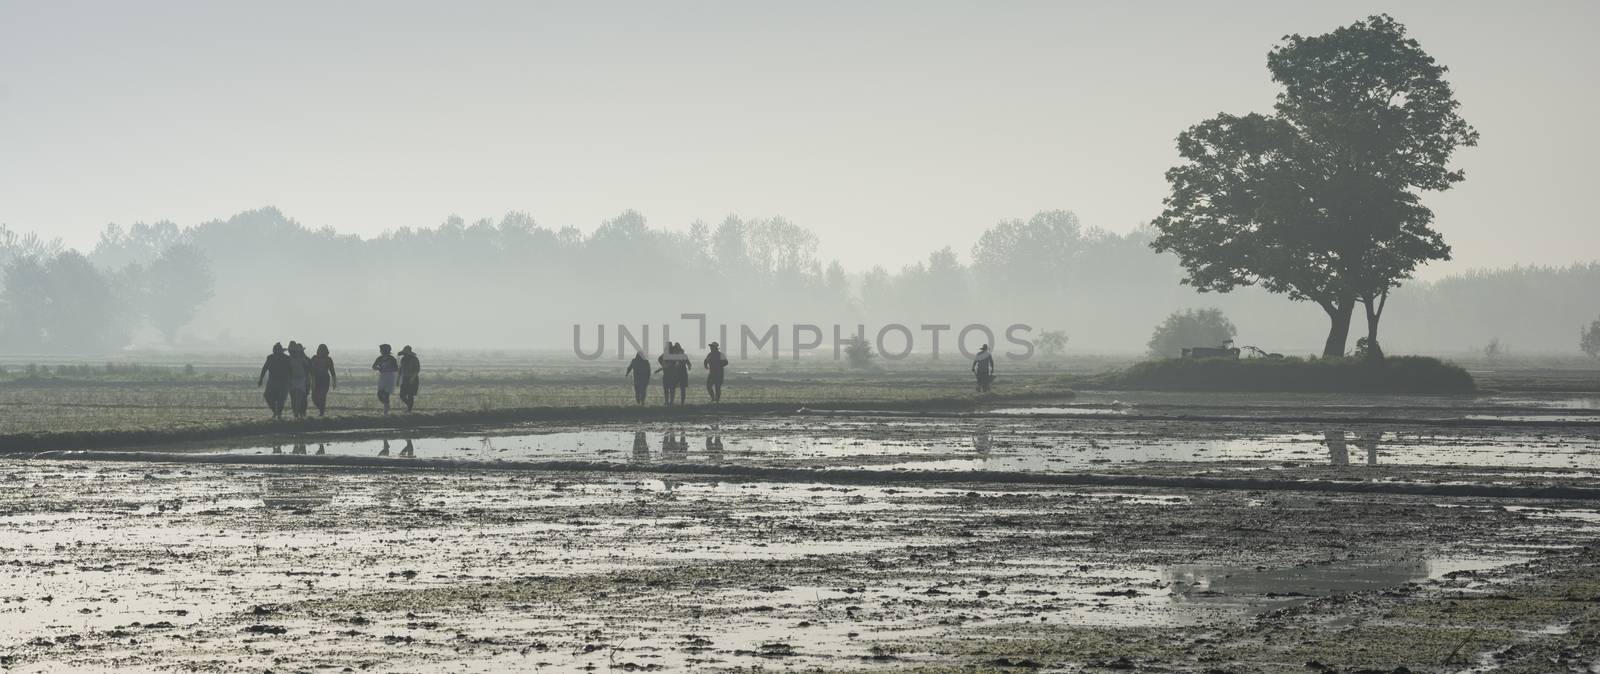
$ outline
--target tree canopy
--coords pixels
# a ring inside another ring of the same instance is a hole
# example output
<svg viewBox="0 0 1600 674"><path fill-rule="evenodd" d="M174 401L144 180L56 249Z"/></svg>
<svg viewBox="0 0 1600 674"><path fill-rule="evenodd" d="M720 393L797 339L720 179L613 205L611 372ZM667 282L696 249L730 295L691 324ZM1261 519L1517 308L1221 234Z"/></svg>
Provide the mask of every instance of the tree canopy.
<svg viewBox="0 0 1600 674"><path fill-rule="evenodd" d="M1268 70L1281 87L1272 114L1220 115L1193 126L1178 137L1178 150L1185 163L1166 172L1171 188L1164 212L1152 223L1158 231L1153 248L1176 253L1187 275L1183 282L1205 291L1226 292L1249 284L1319 305L1331 320L1323 355L1343 356L1354 307L1365 306L1371 348L1377 353L1377 326L1389 293L1426 261L1449 259L1450 250L1432 224L1433 212L1421 204L1420 192L1446 190L1465 176L1447 165L1457 148L1475 145L1479 135L1457 114L1459 106L1440 66L1388 15L1377 15L1320 36L1289 35L1268 54Z"/></svg>

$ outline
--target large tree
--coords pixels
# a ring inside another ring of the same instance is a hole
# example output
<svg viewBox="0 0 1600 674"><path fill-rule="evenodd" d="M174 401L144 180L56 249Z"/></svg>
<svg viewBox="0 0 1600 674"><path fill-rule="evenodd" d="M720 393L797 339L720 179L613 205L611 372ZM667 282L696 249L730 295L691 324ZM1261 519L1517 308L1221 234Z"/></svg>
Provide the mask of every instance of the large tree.
<svg viewBox="0 0 1600 674"><path fill-rule="evenodd" d="M1157 250L1176 252L1188 275L1183 282L1204 291L1226 292L1238 286L1253 285L1321 306L1331 321L1323 355L1343 356L1355 307L1365 307L1370 354L1380 355L1376 333L1389 292L1427 261L1449 259L1450 249L1431 226L1433 213L1420 203L1420 192L1445 190L1465 177L1447 165L1457 147L1476 145L1478 134L1461 117L1445 72L1391 17L1381 14L1317 37L1289 36L1268 54L1268 70L1281 87L1272 115L1220 115L1188 129L1177 140L1184 163L1166 172L1172 191L1154 224L1159 233L1151 245Z"/></svg>
<svg viewBox="0 0 1600 674"><path fill-rule="evenodd" d="M196 246L185 244L169 246L144 269L144 312L147 319L163 336L169 344L175 343L178 331L193 319L200 306L213 297L214 277L206 257Z"/></svg>

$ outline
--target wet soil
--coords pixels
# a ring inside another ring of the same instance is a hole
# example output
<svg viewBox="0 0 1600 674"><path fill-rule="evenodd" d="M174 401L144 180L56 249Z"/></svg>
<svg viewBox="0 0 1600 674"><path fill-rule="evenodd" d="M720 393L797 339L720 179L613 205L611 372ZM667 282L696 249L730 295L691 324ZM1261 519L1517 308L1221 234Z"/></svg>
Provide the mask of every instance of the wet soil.
<svg viewBox="0 0 1600 674"><path fill-rule="evenodd" d="M798 412L696 419L463 426L409 434L386 429L139 448L138 453L21 453L0 459L0 665L14 671L529 671L1588 672L1600 658L1600 504L1579 498L1536 498L1539 488L1599 488L1600 428L1558 398L1502 402L1372 399L1329 410L1307 401L1207 400L1080 400L956 415ZM1030 482L1026 475L1129 479L1121 485ZM1573 409L1578 421L1508 418L1552 414ZM1472 414L1506 423L1450 425ZM1484 491L1428 492L1447 485ZM1384 494L1360 486L1401 485Z"/></svg>

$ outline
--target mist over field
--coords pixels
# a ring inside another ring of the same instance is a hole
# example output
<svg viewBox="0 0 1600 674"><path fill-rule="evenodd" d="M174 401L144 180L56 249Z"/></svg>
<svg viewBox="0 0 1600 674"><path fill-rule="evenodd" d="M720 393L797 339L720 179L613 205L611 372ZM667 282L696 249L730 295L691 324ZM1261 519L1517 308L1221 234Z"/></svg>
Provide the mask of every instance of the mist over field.
<svg viewBox="0 0 1600 674"><path fill-rule="evenodd" d="M652 349L659 349L662 324L669 324L674 341L697 342L699 325L680 314L705 313L711 340L726 323L733 355L739 355L741 324L760 334L777 324L782 359L792 357L793 324L818 324L824 343L811 354L831 357L833 324L847 336L863 325L870 340L890 322L910 327L918 353L932 348L928 325L951 325L941 336L941 351L952 354L955 334L968 324L986 324L1005 348L1007 325L1028 324L1017 336L1035 341L1048 329L1067 333L1067 353L1142 353L1153 329L1169 312L1217 307L1238 327L1237 342L1293 354L1316 352L1326 326L1316 306L1249 288L1230 293L1200 293L1180 284L1183 273L1173 256L1150 250L1151 229L1140 227L1121 235L1084 222L1068 211L1050 211L992 223L971 241L907 241L926 250L920 263L900 267L855 269L820 256L820 236L780 216L740 217L668 227L630 210L591 228L545 224L522 212L468 222L453 216L434 228L401 228L370 238L308 227L271 207L184 227L167 221L107 226L76 277L64 262L55 284L30 282L22 260L76 259L78 253L39 236L1 235L7 317L0 349L10 353L102 353L130 347L264 351L272 342L294 339L364 354L381 341L451 349L530 349L572 352L572 326L581 325L584 352L598 346L596 326L605 325L607 358L616 358L618 323L638 338L649 324ZM1458 271L1433 281L1408 281L1393 294L1385 342L1396 353L1446 353L1480 350L1494 338L1516 351L1576 354L1576 330L1600 310L1600 263L1583 265ZM750 358L771 358L771 346L758 353L752 343ZM73 307L69 313L50 312L50 302Z"/></svg>

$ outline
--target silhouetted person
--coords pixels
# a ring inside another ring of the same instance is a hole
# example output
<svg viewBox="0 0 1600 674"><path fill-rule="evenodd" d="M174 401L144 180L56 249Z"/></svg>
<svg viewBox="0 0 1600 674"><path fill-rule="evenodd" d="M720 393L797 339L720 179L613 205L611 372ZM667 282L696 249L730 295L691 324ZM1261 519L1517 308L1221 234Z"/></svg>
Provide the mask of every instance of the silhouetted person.
<svg viewBox="0 0 1600 674"><path fill-rule="evenodd" d="M687 383L689 364L689 359L683 352L681 346L675 343L669 343L665 352L657 359L661 366L658 371L663 373L663 383L665 398L665 404L671 405L676 398L679 404L686 404Z"/></svg>
<svg viewBox="0 0 1600 674"><path fill-rule="evenodd" d="M689 385L689 372L692 367L692 363L680 343L674 342L673 347L673 353L678 358L674 361L677 365L675 381L678 392L679 405L687 403L687 392Z"/></svg>
<svg viewBox="0 0 1600 674"><path fill-rule="evenodd" d="M275 419L281 419L286 398L289 390L290 368L290 357L285 352L281 342L273 345L271 354L266 358L258 380L258 387L265 383L264 397Z"/></svg>
<svg viewBox="0 0 1600 674"><path fill-rule="evenodd" d="M312 365L311 360L305 353L304 346L295 341L291 341L288 350L290 361L289 392L292 405L293 416L298 419L305 418L308 412L308 398L311 387L311 375Z"/></svg>
<svg viewBox="0 0 1600 674"><path fill-rule="evenodd" d="M311 360L312 386L312 402L319 411L319 416L324 416L327 405L327 397L330 389L337 389L337 375L335 365L326 344L319 344L316 354Z"/></svg>
<svg viewBox="0 0 1600 674"><path fill-rule="evenodd" d="M625 376L632 375L637 404L644 404L652 372L649 361L643 356L643 351L639 351L630 363L625 371Z"/></svg>
<svg viewBox="0 0 1600 674"><path fill-rule="evenodd" d="M399 378L399 363L391 353L391 347L388 343L379 346L380 354L373 364L371 369L378 372L377 397L382 404L386 415L390 412L390 397L397 387Z"/></svg>
<svg viewBox="0 0 1600 674"><path fill-rule="evenodd" d="M987 344L983 344L975 358L971 369L976 374L977 386L977 392L989 392L994 378L994 360Z"/></svg>
<svg viewBox="0 0 1600 674"><path fill-rule="evenodd" d="M420 386L420 361L410 345L406 345L400 352L400 387L399 396L404 404L408 413L413 410Z"/></svg>
<svg viewBox="0 0 1600 674"><path fill-rule="evenodd" d="M724 380L724 371L729 362L719 348L719 344L714 341L709 344L710 351L702 362L707 371L706 389L713 403L720 402L722 387Z"/></svg>

